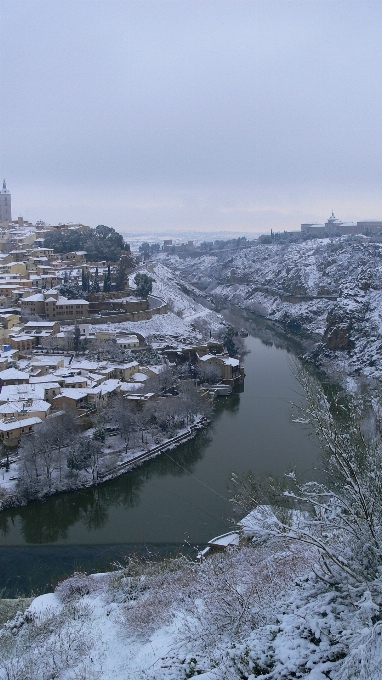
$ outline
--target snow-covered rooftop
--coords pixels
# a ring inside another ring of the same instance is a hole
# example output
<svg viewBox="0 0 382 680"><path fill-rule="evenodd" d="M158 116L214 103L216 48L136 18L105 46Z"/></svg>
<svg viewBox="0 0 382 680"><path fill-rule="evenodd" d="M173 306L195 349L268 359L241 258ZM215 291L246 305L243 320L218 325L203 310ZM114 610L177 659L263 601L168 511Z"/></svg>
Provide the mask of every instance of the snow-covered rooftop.
<svg viewBox="0 0 382 680"><path fill-rule="evenodd" d="M26 418L21 420L13 419L9 422L3 421L5 420L0 420L0 431L6 432L11 431L18 428L23 428L41 423L43 421L39 417L35 416L35 417Z"/></svg>

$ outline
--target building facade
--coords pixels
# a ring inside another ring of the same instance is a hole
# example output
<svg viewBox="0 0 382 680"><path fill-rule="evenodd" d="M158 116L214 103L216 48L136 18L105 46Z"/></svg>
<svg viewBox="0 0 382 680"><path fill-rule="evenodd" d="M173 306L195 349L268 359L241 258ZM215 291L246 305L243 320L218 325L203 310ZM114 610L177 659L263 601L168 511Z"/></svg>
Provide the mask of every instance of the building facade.
<svg viewBox="0 0 382 680"><path fill-rule="evenodd" d="M301 224L301 232L309 233L321 237L363 234L368 235L382 231L382 220L363 220L356 223L352 222L343 222L337 218L336 218L333 212L324 224L316 223L305 223Z"/></svg>

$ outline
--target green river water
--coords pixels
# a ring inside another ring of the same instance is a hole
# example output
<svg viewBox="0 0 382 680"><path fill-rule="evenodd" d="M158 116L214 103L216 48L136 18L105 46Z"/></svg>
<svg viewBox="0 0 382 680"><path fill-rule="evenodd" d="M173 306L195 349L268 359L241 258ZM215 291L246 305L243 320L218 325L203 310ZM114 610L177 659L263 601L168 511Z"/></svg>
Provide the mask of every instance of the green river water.
<svg viewBox="0 0 382 680"><path fill-rule="evenodd" d="M0 514L0 588L7 597L50 589L51 584L76 569L103 570L132 552L144 555L154 553L159 556L181 549L195 555L195 547L203 547L210 538L230 530L233 511L228 488L232 472L241 473L248 471L281 475L294 465L309 476L319 461L319 449L316 441L305 429L290 420L290 401L298 399L299 386L293 374L290 353L286 348L263 342L251 334L245 341L249 351L244 360L246 375L244 389L240 388L230 397L218 399L211 427L199 434L195 439L169 454L164 454L134 471L94 488L54 496L42 503L32 503L26 507L7 510Z"/></svg>

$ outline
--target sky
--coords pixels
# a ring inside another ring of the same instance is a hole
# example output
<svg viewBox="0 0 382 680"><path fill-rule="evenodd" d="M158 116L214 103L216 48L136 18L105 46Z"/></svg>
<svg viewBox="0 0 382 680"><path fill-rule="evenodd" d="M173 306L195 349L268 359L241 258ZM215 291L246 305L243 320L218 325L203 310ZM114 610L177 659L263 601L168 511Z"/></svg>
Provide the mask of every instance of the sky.
<svg viewBox="0 0 382 680"><path fill-rule="evenodd" d="M12 194L13 218L22 215L31 221L101 223L125 232L228 231L242 232L299 229L301 222L326 220L332 210L343 221L382 217L382 2L378 1L198 0L1 0L1 93L0 172Z"/></svg>

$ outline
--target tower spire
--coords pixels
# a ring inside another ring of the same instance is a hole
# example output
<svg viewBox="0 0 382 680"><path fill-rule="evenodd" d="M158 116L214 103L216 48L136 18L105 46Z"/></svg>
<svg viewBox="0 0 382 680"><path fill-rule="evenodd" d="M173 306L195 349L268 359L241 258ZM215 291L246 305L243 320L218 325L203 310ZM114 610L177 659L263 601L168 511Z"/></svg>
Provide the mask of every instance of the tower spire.
<svg viewBox="0 0 382 680"><path fill-rule="evenodd" d="M2 189L0 189L0 223L8 223L12 221L11 210L11 193L7 188L5 178L3 181Z"/></svg>

